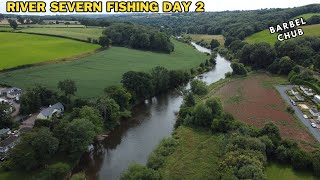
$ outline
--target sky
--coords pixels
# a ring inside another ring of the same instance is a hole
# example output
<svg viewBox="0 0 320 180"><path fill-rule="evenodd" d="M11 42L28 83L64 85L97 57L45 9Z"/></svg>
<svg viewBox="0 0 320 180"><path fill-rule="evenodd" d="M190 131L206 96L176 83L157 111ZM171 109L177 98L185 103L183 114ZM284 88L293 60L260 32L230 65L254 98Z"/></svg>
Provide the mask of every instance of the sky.
<svg viewBox="0 0 320 180"><path fill-rule="evenodd" d="M320 3L320 0L202 0L205 4L205 10L208 11L215 11L236 10L252 10L264 8L284 8L301 6L309 4L318 3ZM6 13L5 11L6 1L8 0L0 0L0 13ZM49 8L51 0L41 0L46 2L47 4L47 8ZM191 6L191 10L195 9L195 8L194 4L199 0L192 0L193 4L193 6ZM160 5L163 1L157 0L157 1ZM47 10L47 14L53 14L48 12ZM107 0L103 0L104 3ZM34 15L39 14L38 12ZM19 14L23 14L25 13L21 13ZM43 13L40 14L44 15Z"/></svg>

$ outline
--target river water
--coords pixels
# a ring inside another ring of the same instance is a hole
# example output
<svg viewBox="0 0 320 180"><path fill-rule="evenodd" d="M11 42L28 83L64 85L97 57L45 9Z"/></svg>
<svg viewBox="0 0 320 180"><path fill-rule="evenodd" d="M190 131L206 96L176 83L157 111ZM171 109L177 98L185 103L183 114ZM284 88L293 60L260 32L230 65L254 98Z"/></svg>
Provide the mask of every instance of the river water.
<svg viewBox="0 0 320 180"><path fill-rule="evenodd" d="M161 95L138 106L133 109L132 118L121 123L121 126L117 127L102 143L94 145L91 151L83 156L76 171L84 171L88 180L114 180L119 179L121 175L128 167L132 163L146 164L148 156L164 137L170 137L173 131L176 118L176 114L179 110L183 100L182 96L173 91L166 94ZM209 84L211 84L225 77L225 73L232 71L229 61L218 55L216 60L217 64L215 68L208 72L203 74L200 79ZM192 43L193 46L198 50L205 53L211 53L210 50Z"/></svg>

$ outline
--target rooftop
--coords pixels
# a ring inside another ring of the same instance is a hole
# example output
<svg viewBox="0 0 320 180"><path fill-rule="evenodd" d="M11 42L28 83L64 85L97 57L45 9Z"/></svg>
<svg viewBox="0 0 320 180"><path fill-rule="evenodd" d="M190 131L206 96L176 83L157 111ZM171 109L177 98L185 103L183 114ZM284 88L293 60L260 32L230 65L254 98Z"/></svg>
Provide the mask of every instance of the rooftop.
<svg viewBox="0 0 320 180"><path fill-rule="evenodd" d="M55 104L47 108L43 109L40 113L47 117L48 116L52 115L53 111L56 109L62 109L65 107L60 103L56 103L58 104Z"/></svg>

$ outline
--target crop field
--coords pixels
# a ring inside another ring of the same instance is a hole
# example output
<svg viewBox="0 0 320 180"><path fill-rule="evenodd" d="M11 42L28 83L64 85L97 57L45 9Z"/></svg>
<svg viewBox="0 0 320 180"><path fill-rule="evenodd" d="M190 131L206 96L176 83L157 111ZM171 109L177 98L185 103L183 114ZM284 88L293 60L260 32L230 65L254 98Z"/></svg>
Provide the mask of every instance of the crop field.
<svg viewBox="0 0 320 180"><path fill-rule="evenodd" d="M277 38L277 34L270 34L269 30L266 30L259 32L252 35L246 38L245 41L251 44L264 42L268 43L272 45L278 41ZM312 25L300 27L303 29L304 33L304 35L300 37L313 36L319 36L320 38L320 24L315 24L317 25Z"/></svg>
<svg viewBox="0 0 320 180"><path fill-rule="evenodd" d="M203 40L209 44L211 43L212 39L215 39L219 41L221 45L224 45L224 41L225 41L223 36L221 35L213 35L197 34L186 34L183 36L187 36L191 37L191 39L197 42Z"/></svg>
<svg viewBox="0 0 320 180"><path fill-rule="evenodd" d="M255 74L248 77L234 80L221 87L216 93L217 96L221 98L226 111L232 114L239 120L246 123L260 128L269 122L274 122L280 130L282 137L293 140L299 143L300 146L307 150L313 150L317 141L315 139L299 121L286 111L286 105L273 86L277 84L285 83L285 79L278 77L273 77L263 74Z"/></svg>
<svg viewBox="0 0 320 180"><path fill-rule="evenodd" d="M7 84L23 88L31 87L35 84L41 84L54 90L57 90L57 83L68 78L76 81L78 88L78 95L84 97L96 97L100 95L105 87L112 85L116 85L120 84L121 78L124 73L131 70L138 71L149 71L156 66L163 66L169 69L188 69L199 66L199 64L209 58L208 56L199 52L189 45L184 43L173 41L175 45L175 51L170 54L156 53L152 52L135 50L121 47L112 47L109 49L84 58L68 62L63 62L56 64L49 64L2 73L0 73L0 84ZM64 45L61 49L68 47ZM54 51L55 53L60 51Z"/></svg>
<svg viewBox="0 0 320 180"><path fill-rule="evenodd" d="M98 39L102 34L103 29L101 28L69 28L65 27L63 28L59 27L61 28L25 28L17 31L24 32L33 33L37 33L53 35L57 35L62 36L69 37L82 40L88 40L88 38L94 39Z"/></svg>
<svg viewBox="0 0 320 180"><path fill-rule="evenodd" d="M71 40L67 39L35 35L16 33L1 32L0 35L1 42L0 47L0 57L1 61L0 66L0 70L3 69L11 68L22 65L38 63L49 61L55 61L92 51L100 47L97 45L92 44Z"/></svg>
<svg viewBox="0 0 320 180"><path fill-rule="evenodd" d="M271 163L266 167L266 171L265 172L267 176L267 180L308 180L315 180L318 179L311 174L313 173L306 172L302 172L294 170L293 169L293 168L289 166L272 163Z"/></svg>
<svg viewBox="0 0 320 180"><path fill-rule="evenodd" d="M163 166L160 170L164 180L171 179L211 179L217 175L218 169L220 150L223 143L223 136L212 135L211 133L207 132L199 131L189 128L181 126L176 131L175 136L179 139L179 144L173 153L167 157Z"/></svg>

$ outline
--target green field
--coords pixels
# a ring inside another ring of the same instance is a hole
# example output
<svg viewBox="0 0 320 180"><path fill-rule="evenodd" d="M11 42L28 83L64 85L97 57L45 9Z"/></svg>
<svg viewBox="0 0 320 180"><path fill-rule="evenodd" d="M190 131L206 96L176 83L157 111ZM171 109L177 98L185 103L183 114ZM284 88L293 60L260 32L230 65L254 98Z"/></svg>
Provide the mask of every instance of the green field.
<svg viewBox="0 0 320 180"><path fill-rule="evenodd" d="M264 42L268 43L272 45L276 42L277 42L277 34L270 34L269 30L266 30L259 32L252 35L246 38L245 41L251 44ZM316 24L316 25L303 26L302 28L305 34L302 36L300 37L313 36L320 36L320 24Z"/></svg>
<svg viewBox="0 0 320 180"><path fill-rule="evenodd" d="M210 44L213 38L214 39L215 39L219 41L221 45L224 45L224 41L225 41L223 36L221 35L214 35L198 34L186 34L183 36L189 37L187 36L191 37L191 39L197 42L203 40L207 43Z"/></svg>
<svg viewBox="0 0 320 180"><path fill-rule="evenodd" d="M24 88L31 87L37 83L56 90L57 84L60 81L69 78L76 81L78 88L78 95L85 97L95 97L100 95L105 87L112 85L120 84L121 78L124 73L131 70L140 71L148 71L157 66L163 66L172 69L188 69L199 66L199 64L209 58L205 55L199 52L187 44L174 41L175 46L175 50L172 54L167 54L142 51L119 47L113 47L105 51L100 52L91 56L69 62L64 62L57 64L50 64L12 71L4 73L0 73L0 84L3 83ZM53 49L53 53L60 52ZM61 48L66 48L68 46L61 46Z"/></svg>
<svg viewBox="0 0 320 180"><path fill-rule="evenodd" d="M313 16L320 16L320 13L307 13L309 14L304 14L297 16L291 19L295 19L303 17L306 21L307 20L309 19Z"/></svg>
<svg viewBox="0 0 320 180"><path fill-rule="evenodd" d="M94 39L98 39L102 34L103 29L101 28L69 28L63 27L65 28L25 28L17 31L23 32L34 33L49 34L62 36L69 37L82 40L88 40L88 38Z"/></svg>
<svg viewBox="0 0 320 180"><path fill-rule="evenodd" d="M59 60L95 50L100 46L92 44L61 38L49 37L45 36L33 35L19 33L15 33L1 32L0 35L1 42L0 47L0 60L1 58L0 70L14 67L27 64L31 64L49 61Z"/></svg>
<svg viewBox="0 0 320 180"><path fill-rule="evenodd" d="M292 167L286 166L284 165L274 164L275 163L268 165L266 169L267 180L316 180L316 179L311 173L303 172L298 172L293 170Z"/></svg>
<svg viewBox="0 0 320 180"><path fill-rule="evenodd" d="M176 131L175 136L179 139L179 144L173 154L172 154L167 157L163 166L160 170L164 180L171 179L212 179L212 177L215 177L218 172L218 165L220 160L219 155L220 154L219 149L221 149L219 146L223 144L222 136L215 136L208 132L199 131L189 128L181 126Z"/></svg>

